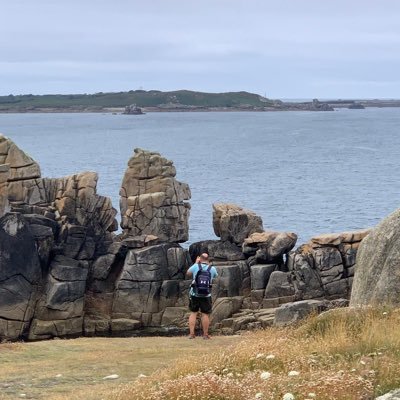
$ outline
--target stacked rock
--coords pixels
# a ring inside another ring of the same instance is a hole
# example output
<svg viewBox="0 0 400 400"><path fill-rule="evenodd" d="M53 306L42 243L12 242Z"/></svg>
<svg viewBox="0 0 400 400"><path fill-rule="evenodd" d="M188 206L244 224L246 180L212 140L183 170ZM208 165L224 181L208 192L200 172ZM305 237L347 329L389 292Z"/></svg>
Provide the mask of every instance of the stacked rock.
<svg viewBox="0 0 400 400"><path fill-rule="evenodd" d="M325 234L314 237L307 243L289 254L288 265L289 272L288 279L293 285L296 300L302 300L320 298L349 298L351 290L356 260L356 255L361 242L371 231L368 229L363 230L334 234Z"/></svg>
<svg viewBox="0 0 400 400"><path fill-rule="evenodd" d="M187 292L190 282L185 281L185 273L190 263L188 252L177 243L188 240L188 227L190 190L187 184L175 180L176 171L172 161L167 160L158 153L135 149L133 157L129 160L120 191L121 225L123 232L118 241L110 247L108 253L97 259L93 266L93 273L90 280L85 320L85 334L118 334L131 332L139 328L158 327L167 324L176 324L176 319L185 319L188 300Z"/></svg>
<svg viewBox="0 0 400 400"><path fill-rule="evenodd" d="M187 201L192 196L188 185L175 180L176 170L172 162L164 158L158 153L135 149L134 155L129 161L120 192L120 204L122 220L121 225L125 236L134 237L149 234L155 235L163 242L184 242L188 240L188 222L190 205Z"/></svg>

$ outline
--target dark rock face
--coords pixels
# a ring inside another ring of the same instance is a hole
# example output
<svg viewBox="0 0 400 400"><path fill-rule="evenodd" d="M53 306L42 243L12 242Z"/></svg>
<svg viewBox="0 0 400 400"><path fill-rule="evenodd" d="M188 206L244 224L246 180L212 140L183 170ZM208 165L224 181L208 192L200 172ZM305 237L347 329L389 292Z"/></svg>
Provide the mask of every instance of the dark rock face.
<svg viewBox="0 0 400 400"><path fill-rule="evenodd" d="M0 334L0 338L16 339L22 337L26 337L34 311L34 307L38 292L38 287L42 278L42 274L39 257L36 250L35 239L29 226L23 216L14 213L7 214L0 219Z"/></svg>

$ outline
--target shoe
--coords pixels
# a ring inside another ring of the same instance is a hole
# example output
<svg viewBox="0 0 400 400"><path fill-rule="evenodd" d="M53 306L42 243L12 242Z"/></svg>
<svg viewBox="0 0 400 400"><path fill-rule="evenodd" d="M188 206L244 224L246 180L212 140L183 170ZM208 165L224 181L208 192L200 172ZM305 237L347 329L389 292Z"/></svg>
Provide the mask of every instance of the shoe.
<svg viewBox="0 0 400 400"><path fill-rule="evenodd" d="M203 339L205 340L209 340L212 338L208 335L203 335Z"/></svg>
<svg viewBox="0 0 400 400"><path fill-rule="evenodd" d="M194 335L190 335L189 334L188 339L194 339L197 337Z"/></svg>

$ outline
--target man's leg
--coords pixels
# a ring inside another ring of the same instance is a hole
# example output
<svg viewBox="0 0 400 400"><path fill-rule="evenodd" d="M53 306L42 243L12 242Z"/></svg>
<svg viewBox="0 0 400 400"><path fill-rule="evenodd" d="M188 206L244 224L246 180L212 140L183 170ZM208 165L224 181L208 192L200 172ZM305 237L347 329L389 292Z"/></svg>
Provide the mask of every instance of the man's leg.
<svg viewBox="0 0 400 400"><path fill-rule="evenodd" d="M201 318L203 332L203 336L206 337L210 336L209 335L208 333L210 321L209 319L209 315L204 313L202 313Z"/></svg>
<svg viewBox="0 0 400 400"><path fill-rule="evenodd" d="M195 328L197 316L197 312L191 312L190 316L189 317L189 324L190 336L195 336Z"/></svg>

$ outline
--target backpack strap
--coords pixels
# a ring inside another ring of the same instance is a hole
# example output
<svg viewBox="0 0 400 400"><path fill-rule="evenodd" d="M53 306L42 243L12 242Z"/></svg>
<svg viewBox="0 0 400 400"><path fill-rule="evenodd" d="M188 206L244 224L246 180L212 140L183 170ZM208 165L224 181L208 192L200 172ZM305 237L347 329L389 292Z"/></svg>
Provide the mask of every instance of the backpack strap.
<svg viewBox="0 0 400 400"><path fill-rule="evenodd" d="M197 283L197 279L198 273L202 271L202 266L200 262L198 264L198 270L195 274L194 277L194 279Z"/></svg>

